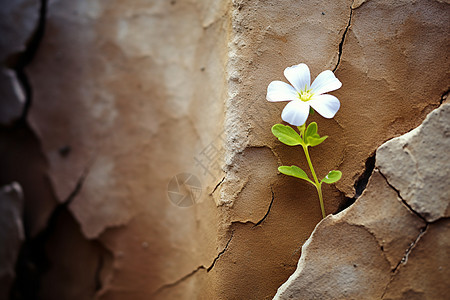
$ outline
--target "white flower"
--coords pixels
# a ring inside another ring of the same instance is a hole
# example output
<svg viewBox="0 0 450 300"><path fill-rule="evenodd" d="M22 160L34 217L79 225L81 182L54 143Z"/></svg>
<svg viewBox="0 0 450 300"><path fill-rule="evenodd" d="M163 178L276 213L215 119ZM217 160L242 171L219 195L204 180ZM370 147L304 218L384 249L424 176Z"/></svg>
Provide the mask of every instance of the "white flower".
<svg viewBox="0 0 450 300"><path fill-rule="evenodd" d="M325 93L339 89L343 84L337 79L332 71L327 70L320 73L310 86L310 72L307 64L301 64L286 68L284 71L284 75L293 86L281 81L274 81L270 83L267 89L267 100L273 102L286 101L290 101L283 110L281 116L283 120L295 126L303 125L306 121L311 107L321 115L326 118L332 118L336 114L340 107L340 102L336 97Z"/></svg>

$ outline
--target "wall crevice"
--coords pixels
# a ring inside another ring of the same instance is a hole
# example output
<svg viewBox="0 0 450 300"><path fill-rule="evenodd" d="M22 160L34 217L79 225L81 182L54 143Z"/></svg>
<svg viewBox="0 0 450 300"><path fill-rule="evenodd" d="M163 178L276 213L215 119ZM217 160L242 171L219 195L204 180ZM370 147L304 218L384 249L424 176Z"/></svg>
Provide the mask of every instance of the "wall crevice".
<svg viewBox="0 0 450 300"><path fill-rule="evenodd" d="M364 170L354 184L355 194L353 197L346 197L342 191L341 193L343 200L337 211L334 213L336 214L344 210L352 205L361 195L364 191L371 176L375 167L375 151L366 159L365 166Z"/></svg>
<svg viewBox="0 0 450 300"><path fill-rule="evenodd" d="M338 57L336 65L333 69L333 73L336 71L340 63L342 54L343 52L343 45L348 32L349 28L350 27L353 13L353 8L354 0L350 6L350 12L348 22L346 27L344 30L341 40L339 44L338 51Z"/></svg>
<svg viewBox="0 0 450 300"><path fill-rule="evenodd" d="M265 214L257 223L253 225L253 228L258 226L259 225L263 222L264 222L267 217L269 214L273 204L275 196L274 195L273 189L271 186L271 201Z"/></svg>

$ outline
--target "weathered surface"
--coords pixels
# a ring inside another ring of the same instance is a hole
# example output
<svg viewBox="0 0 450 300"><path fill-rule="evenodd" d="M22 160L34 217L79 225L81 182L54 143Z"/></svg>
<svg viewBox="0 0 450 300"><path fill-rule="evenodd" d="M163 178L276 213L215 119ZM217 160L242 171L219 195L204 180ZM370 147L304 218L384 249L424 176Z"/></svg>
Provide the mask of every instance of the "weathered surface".
<svg viewBox="0 0 450 300"><path fill-rule="evenodd" d="M395 274L386 289L383 299L425 299L429 300L438 299L447 299L449 294L450 267L449 269L450 255L450 219L443 219L429 225L426 231L411 251L407 258L407 262L399 267L397 274Z"/></svg>
<svg viewBox="0 0 450 300"><path fill-rule="evenodd" d="M25 95L23 90L19 82L15 73L11 70L4 68L0 68L0 125L10 125L19 118L22 114L25 103Z"/></svg>
<svg viewBox="0 0 450 300"><path fill-rule="evenodd" d="M16 0L14 1L2 0L0 7L0 32L2 33L0 37L0 60L3 65L8 59L14 59L14 56L25 51L27 42L32 34L36 29L39 17L40 0Z"/></svg>
<svg viewBox="0 0 450 300"><path fill-rule="evenodd" d="M450 277L449 266L450 258L448 253L450 228L448 219L443 219L433 223L429 223L404 203L410 203L401 195L414 195L417 206L410 205L413 209L418 206L420 215L430 216L424 212L433 211L437 217L433 221L438 219L445 214L450 201L450 197L440 198L443 192L449 191L447 187L428 189L426 194L421 194L424 185L416 184L398 184L400 194L388 183L395 174L407 176L414 183L414 170L408 171L407 167L411 167L411 159L416 152L410 155L401 155L405 144L416 151L423 150L421 154L423 159L432 154L422 146L425 145L434 151L433 159L427 159L437 166L445 166L448 162L448 155L437 154L450 146L450 139L446 134L450 121L448 114L450 104L445 104L429 114L423 124L409 133L389 141L377 150L376 165L383 172L387 170L392 172L386 178L376 169L370 179L365 191L350 208L334 216L330 216L318 224L312 235L304 245L297 269L287 282L280 287L274 299L437 299L444 299L450 291L448 284ZM427 172L418 165L416 171L424 176ZM388 149L400 149L399 153L388 152ZM422 177L425 183L430 183L430 178ZM434 199L438 203L428 202L429 198ZM447 180L442 177L437 180Z"/></svg>
<svg viewBox="0 0 450 300"><path fill-rule="evenodd" d="M42 276L39 291L39 299L45 299L52 300L65 299L69 300L94 299L95 293L100 289L104 274L101 273L110 268L111 259L108 253L95 241L88 241L82 234L79 226L73 218L66 210L61 210L54 220L52 232L48 233L49 236L46 242L45 249L48 259L48 267L46 271Z"/></svg>
<svg viewBox="0 0 450 300"><path fill-rule="evenodd" d="M412 2L370 1L350 10L351 1L324 2L316 1L284 1L282 5L275 1L235 1L232 17L231 53L229 64L229 97L226 113L227 152L226 161L229 167L221 189L221 203L229 207L224 213L232 220L255 221L254 211L259 211L269 197L268 187L272 187L275 199L269 215L259 231L242 226L235 230L247 231L240 242L233 243L216 267L222 272L223 284L230 298L263 299L274 294L273 284L292 270L292 255L308 237L311 230L320 219L320 211L315 190L306 183L279 174L275 177L270 165L262 162L269 159L284 165L296 164L302 167L307 165L300 148L286 146L275 139L269 129L274 124L280 122L280 112L286 103L269 103L264 100L267 86L273 80L284 80L282 73L285 67L303 62L310 66L313 77L323 70L336 68L336 75L343 83L342 88L332 93L341 100L341 108L334 119L326 120L316 114L309 119L319 123L319 133L330 135L326 142L310 151L319 176L323 176L331 169L340 169L345 176L335 186L325 186L326 211L335 212L342 200L342 192L349 198L355 194L354 183L363 172L366 161L384 141L406 132L419 125L429 111L438 106L442 95L448 88L448 56L442 46L450 43L448 36L449 24L448 4L431 1ZM398 237L391 237L384 242L389 252L391 268L411 240L404 239L398 244ZM272 155L260 149L256 159L249 161L248 154L262 147L270 148ZM237 275L244 273L252 279L251 283ZM383 230L389 231L396 224L392 223ZM279 263L277 271L270 268L276 266L277 256ZM383 288L378 287L377 293L383 292ZM261 172L267 176L254 175ZM252 183L252 177L259 178ZM342 49L338 45L343 40Z"/></svg>
<svg viewBox="0 0 450 300"><path fill-rule="evenodd" d="M48 177L46 173L48 166L46 159L40 150L40 145L39 141L33 133L27 128L19 127L19 128L0 129L0 184L6 184L13 181L17 181L22 186L24 197L24 223L26 231L29 237L34 237L46 227L48 219L57 204Z"/></svg>
<svg viewBox="0 0 450 300"><path fill-rule="evenodd" d="M446 49L450 48L450 38L448 34L450 27L450 5L435 0L416 1L404 0L398 1L381 0L377 1L357 1L357 7L353 11L351 23L342 50L341 62L336 72L337 77L343 82L343 87L334 93L341 101L341 107L335 119L342 127L341 131L331 130L338 143L345 143L339 168L344 174L344 178L335 185L348 196L354 193L352 183L361 174L365 161L382 143L391 138L405 133L418 126L429 112L440 104L441 95L450 88L449 56Z"/></svg>
<svg viewBox="0 0 450 300"><path fill-rule="evenodd" d="M194 157L221 134L225 83L224 67L227 55L227 21L225 0L211 5L210 1L49 1L45 34L35 59L27 70L33 90L33 103L30 109L29 122L42 142L42 148L49 163L49 176L59 202L70 200L69 210L79 224L83 235L90 239L98 239L113 255L113 268L102 280L99 299L119 299L125 295L137 299L148 299L157 290L178 280L202 265L209 266L228 241L217 233L217 209L210 193L221 178L221 170L208 166L215 174L211 176L195 164ZM200 178L203 187L202 196L194 206L186 208L175 207L167 198L168 181L180 172L189 172Z"/></svg>
<svg viewBox="0 0 450 300"><path fill-rule="evenodd" d="M16 72L7 68L14 68L18 62L20 56L26 49L26 45L37 27L39 16L40 0L16 0L14 1L2 0L0 4L0 95L0 125L10 125L19 118L22 114L25 102L25 98L23 88L17 79Z"/></svg>
<svg viewBox="0 0 450 300"><path fill-rule="evenodd" d="M441 108L430 113L422 125L406 134L383 144L377 151L377 163L381 172L385 175L390 184L399 191L401 196L414 211L418 213L430 223L444 217L450 217L450 178L449 174L450 166L449 142L450 138L450 104L444 104Z"/></svg>
<svg viewBox="0 0 450 300"><path fill-rule="evenodd" d="M297 269L287 282L280 287L274 299L313 299L317 298L326 299L380 299L385 287L389 282L391 273L402 259L408 246L414 241L425 223L411 212L398 198L396 192L389 187L382 175L375 171L370 180L367 188L361 197L348 209L335 216L329 216L318 225L311 236L302 248L302 255L298 264Z"/></svg>
<svg viewBox="0 0 450 300"><path fill-rule="evenodd" d="M10 289L15 277L15 266L19 251L25 237L24 234L22 218L23 206L23 197L22 190L19 184L15 183L11 184L0 188L0 273L0 299L8 299Z"/></svg>
<svg viewBox="0 0 450 300"><path fill-rule="evenodd" d="M281 79L284 67L303 62L308 63L314 76L324 69L334 69L343 86L336 94L343 104L335 119L325 120L316 114L309 119L319 122L319 133L330 135L326 143L310 151L319 176L333 169L341 169L345 176L337 185L324 188L327 212L335 212L345 196L354 196L354 183L363 171L366 159L385 141L417 126L431 109L438 106L448 78L449 17L447 4L436 1L369 1L352 6L352 0L327 1L209 1L205 0L113 1L60 1L48 1L45 35L35 59L27 70L34 91L29 121L40 141L49 166L49 177L59 202L71 200L69 207L85 238L95 239L112 254L111 268L105 268L96 292L99 299L193 299L267 299L274 295L278 286L293 272L303 244L321 217L316 192L309 184L276 173L279 164L306 164L301 151L281 144L270 134L270 127L279 121L283 103L271 104L264 99L269 81ZM356 212L351 223L338 223L333 227L346 228L368 245L370 252L378 255L373 267L377 271L390 270L422 223L419 218L413 226L399 229L409 237L404 239L390 219L378 220L379 212L367 220L359 220ZM192 207L176 207L167 198L168 183L176 175L186 171L200 178L203 192ZM386 191L386 199L395 199L390 218L405 220L413 217L401 204L392 190ZM79 274L77 266L55 256L55 262ZM92 296L92 286L76 277L76 281ZM379 178L376 183L385 190L387 184ZM386 248L383 256L373 245ZM47 282L58 279L56 270ZM377 285L372 292L378 296L381 290ZM371 263L361 256L359 264ZM365 224L370 232L354 224ZM375 209L361 205L363 211Z"/></svg>

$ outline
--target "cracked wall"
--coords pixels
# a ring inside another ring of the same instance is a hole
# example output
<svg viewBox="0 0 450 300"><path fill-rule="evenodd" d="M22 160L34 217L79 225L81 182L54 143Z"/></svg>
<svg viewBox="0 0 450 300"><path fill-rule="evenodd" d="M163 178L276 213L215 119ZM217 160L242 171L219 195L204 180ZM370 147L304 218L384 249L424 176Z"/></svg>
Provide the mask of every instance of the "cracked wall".
<svg viewBox="0 0 450 300"><path fill-rule="evenodd" d="M406 268L400 263L410 243L427 238L432 245L443 230L427 226L407 209L421 206L408 189L430 182L428 177L409 186L403 181L391 178L389 163L382 165L377 155L378 167L360 198L373 167L374 153L381 144L418 126L429 112L443 103L449 87L448 56L449 6L443 1L296 1L209 1L203 0L131 1L21 1L17 13L26 21L19 33L25 35L17 47L1 51L4 71L1 123L2 185L17 180L24 189L26 242L19 257L15 299L23 299L29 295L18 292L32 281L37 283L28 291L46 299L270 299L295 270L299 258L313 242L308 239L321 217L314 189L303 182L276 173L280 164L307 165L301 153L276 141L269 128L279 121L283 104L265 101L266 86L273 80L283 80L282 70L301 61L310 65L313 76L326 69L333 70L344 86L334 93L341 101L341 108L335 118L327 121L316 114L309 119L318 123L320 134L330 136L324 144L310 151L319 176L334 168L345 174L339 183L324 188L326 212L334 213L371 195L384 194L386 199L405 199L397 204L382 227L375 218L363 218L364 212L377 209L355 205L345 212L350 223L331 217L321 223L332 231L323 234L316 228L312 236L321 234L330 239L343 230L369 248L375 260L360 256L355 263L338 270L346 274L388 273L395 268L396 277L380 277L371 293L392 298L415 267ZM202 194L191 207L178 207L168 200L168 184L175 175L186 172L199 177ZM344 259L346 247L332 253ZM89 262L87 269L80 270L81 260ZM349 283L366 276L348 277ZM375 224L371 231L360 224ZM395 228L410 221L414 226ZM414 155L421 150L407 147ZM79 256L64 255L75 250ZM419 255L416 266L424 262ZM382 240L389 231L395 234ZM32 264L38 272L25 267ZM442 215L430 215L433 221ZM444 229L445 221L437 222Z"/></svg>
<svg viewBox="0 0 450 300"><path fill-rule="evenodd" d="M318 224L308 241L303 245L302 254L296 270L291 276L279 289L274 299L362 299L445 299L449 291L448 282L450 278L449 265L450 258L448 253L450 228L448 208L450 204L448 193L449 180L447 174L450 165L446 151L450 143L450 104L444 104L439 108L433 111L420 126L404 135L390 140L377 149L375 167L366 189L352 206L338 214L329 216ZM416 166L411 166L411 161L417 162ZM435 158L431 161L427 158L431 155ZM415 149L411 153L408 148Z"/></svg>

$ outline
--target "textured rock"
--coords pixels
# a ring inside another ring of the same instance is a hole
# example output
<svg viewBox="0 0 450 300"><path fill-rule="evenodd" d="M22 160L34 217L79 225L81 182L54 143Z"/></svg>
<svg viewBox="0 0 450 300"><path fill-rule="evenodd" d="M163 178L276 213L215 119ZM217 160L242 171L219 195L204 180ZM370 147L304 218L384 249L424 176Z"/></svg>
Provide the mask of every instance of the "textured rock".
<svg viewBox="0 0 450 300"><path fill-rule="evenodd" d="M23 88L19 82L14 71L4 67L14 68L17 65L20 54L26 50L26 45L37 27L39 16L40 0L17 0L13 1L3 0L0 6L0 95L0 125L6 126L11 124L19 118L22 114L25 102L25 97Z"/></svg>
<svg viewBox="0 0 450 300"><path fill-rule="evenodd" d="M222 177L221 170L211 166L205 171L194 160L205 148L210 155L212 140L218 148L221 142L223 106L225 88L224 67L227 56L227 22L225 1L212 4L208 1L81 1L49 1L45 34L35 58L27 70L33 90L33 101L28 120L42 142L42 148L49 163L49 176L59 202L70 200L69 211L80 225L83 236L100 241L113 254L113 269L102 279L100 299L117 299L129 294L135 299L148 299L155 291L180 279L202 265L209 266L228 241L217 235L217 208L210 194ZM203 187L202 196L196 205L186 208L177 207L168 200L167 189L169 181L180 172L189 172L200 178ZM214 176L210 176L206 171L214 171ZM207 284L198 284L206 289Z"/></svg>
<svg viewBox="0 0 450 300"><path fill-rule="evenodd" d="M450 104L445 104L438 109L429 114L422 125L404 135L389 141L381 146L377 151L377 165L392 186L399 191L401 196L413 210L425 218L429 223L444 217L450 217L450 179L448 172L450 168L450 156L448 151L450 144Z"/></svg>
<svg viewBox="0 0 450 300"><path fill-rule="evenodd" d="M88 241L81 233L79 226L70 214L65 210L60 210L57 216L53 221L52 231L46 241L45 249L48 259L48 267L41 279L39 291L39 299L46 299L51 300L63 299L72 300L93 299L97 290L101 288L102 276L102 272L110 268L111 259L109 254L95 241Z"/></svg>
<svg viewBox="0 0 450 300"><path fill-rule="evenodd" d="M15 266L19 251L25 237L22 223L23 197L22 190L19 184L15 183L11 184L0 188L0 273L0 299L8 299L9 291L15 276Z"/></svg>
<svg viewBox="0 0 450 300"><path fill-rule="evenodd" d="M430 224L417 214L415 210L432 222L447 213L449 197L442 197L448 190L447 186L437 186L422 193L425 184L431 184L431 178L426 176L431 162L433 166L445 167L448 163L448 154L442 154L450 145L450 140L447 136L449 122L448 113L450 104L444 104L439 108L433 111L418 128L404 135L389 141L377 150L375 165L388 174L386 178L376 169L372 175L365 191L352 206L335 216L330 216L320 222L302 249L302 254L295 272L279 289L274 299L443 299L450 292L448 282L450 280L448 246L449 226L448 218ZM424 166L416 161L410 163L416 155L426 162ZM421 185L414 181L414 175L421 176ZM399 189L399 194L387 181L392 181ZM446 182L445 174L435 179ZM409 195L414 195L414 202L406 200ZM430 211L434 213L435 218L430 218ZM396 180L408 176L409 180ZM409 148L412 153L403 151ZM438 170L432 174L440 174ZM434 198L435 202L427 201Z"/></svg>
<svg viewBox="0 0 450 300"><path fill-rule="evenodd" d="M19 182L23 190L24 198L24 213L23 217L26 230L30 237L35 237L42 230L46 227L48 219L57 204L47 174L48 164L40 149L40 144L36 137L28 128L17 127L0 130L0 164L1 168L0 177L0 184L6 184L13 181Z"/></svg>
<svg viewBox="0 0 450 300"><path fill-rule="evenodd" d="M349 209L338 215L351 225L362 226L375 237L386 258L390 262L391 269L395 269L400 261L409 245L413 242L419 233L426 224L405 206L398 197L396 192L387 184L384 178L380 175L378 171L374 171L369 182L369 186L362 197Z"/></svg>
<svg viewBox="0 0 450 300"><path fill-rule="evenodd" d="M23 109L25 104L25 95L23 90L16 76L15 72L7 69L1 68L0 71L0 125L10 125L19 118L22 114Z"/></svg>
<svg viewBox="0 0 450 300"><path fill-rule="evenodd" d="M379 173L375 171L370 180L367 188L361 197L348 209L335 216L329 216L317 226L311 236L302 248L302 254L295 272L279 289L274 299L380 299L391 276L391 271L395 269L404 256L405 251L416 238L425 223L411 212L401 201Z"/></svg>
<svg viewBox="0 0 450 300"><path fill-rule="evenodd" d="M36 29L39 17L40 0L16 0L14 1L2 0L0 7L0 32L2 33L0 37L0 60L3 65L7 59L14 59L13 56L25 51L27 42L32 34Z"/></svg>
<svg viewBox="0 0 450 300"><path fill-rule="evenodd" d="M429 225L426 231L411 251L407 258L407 263L399 267L398 272L392 279L385 291L383 299L444 299L448 298L449 290L450 270L449 266L450 258L450 228L450 219L444 219Z"/></svg>
<svg viewBox="0 0 450 300"><path fill-rule="evenodd" d="M450 38L447 33L450 29L450 6L445 2L432 0L418 1L403 0L399 1L381 0L377 1L355 1L351 22L342 50L341 62L335 74L343 83L343 87L334 93L341 101L341 108L334 119L342 126L341 130L328 131L337 139L337 143L346 145L342 152L342 159L338 166L345 176L335 185L348 196L354 195L352 183L362 172L365 161L382 143L391 138L405 133L418 126L430 111L439 105L441 97L449 88L450 74L448 67L450 60L444 49L450 46Z"/></svg>
<svg viewBox="0 0 450 300"><path fill-rule="evenodd" d="M148 299L154 296L163 299L191 299L196 296L214 299L265 299L273 296L277 288L292 272L300 254L299 249L321 217L315 190L303 182L276 173L278 164L307 164L299 150L281 145L270 133L270 127L280 121L281 104L270 104L264 99L267 86L271 80L281 79L284 67L302 62L309 63L313 76L325 69L334 69L343 86L336 94L343 106L334 120L325 120L316 114L310 119L319 122L319 133L331 135L327 142L311 151L319 175L337 168L345 173L338 185L324 187L327 212L336 211L345 196L354 196L354 182L363 171L365 161L381 143L418 125L429 111L437 105L447 87L443 83L448 77L448 5L434 1L369 1L350 7L353 1L232 1L182 0L164 1L49 1L45 35L35 58L27 70L34 93L29 121L40 141L49 166L49 177L59 202L70 200L69 210L79 224L84 237L97 240L112 253L112 267L101 280L100 299ZM410 240L398 235L386 236L395 226L389 219L379 220L374 214L366 223L354 216L351 223L336 222L336 228L347 228L353 238L362 235L360 243L367 242L370 253L378 255L373 264L364 257L357 258L358 263L371 265L377 271L391 270L402 249ZM175 207L167 198L168 183L178 173L190 172L200 179L203 189L196 205L186 208ZM405 219L412 217L400 203L393 191L388 194L397 206L392 209ZM418 222L404 230L410 237L422 223ZM372 289L378 295L384 290L377 286ZM382 244L387 254L379 253ZM378 279L385 284L388 277Z"/></svg>

